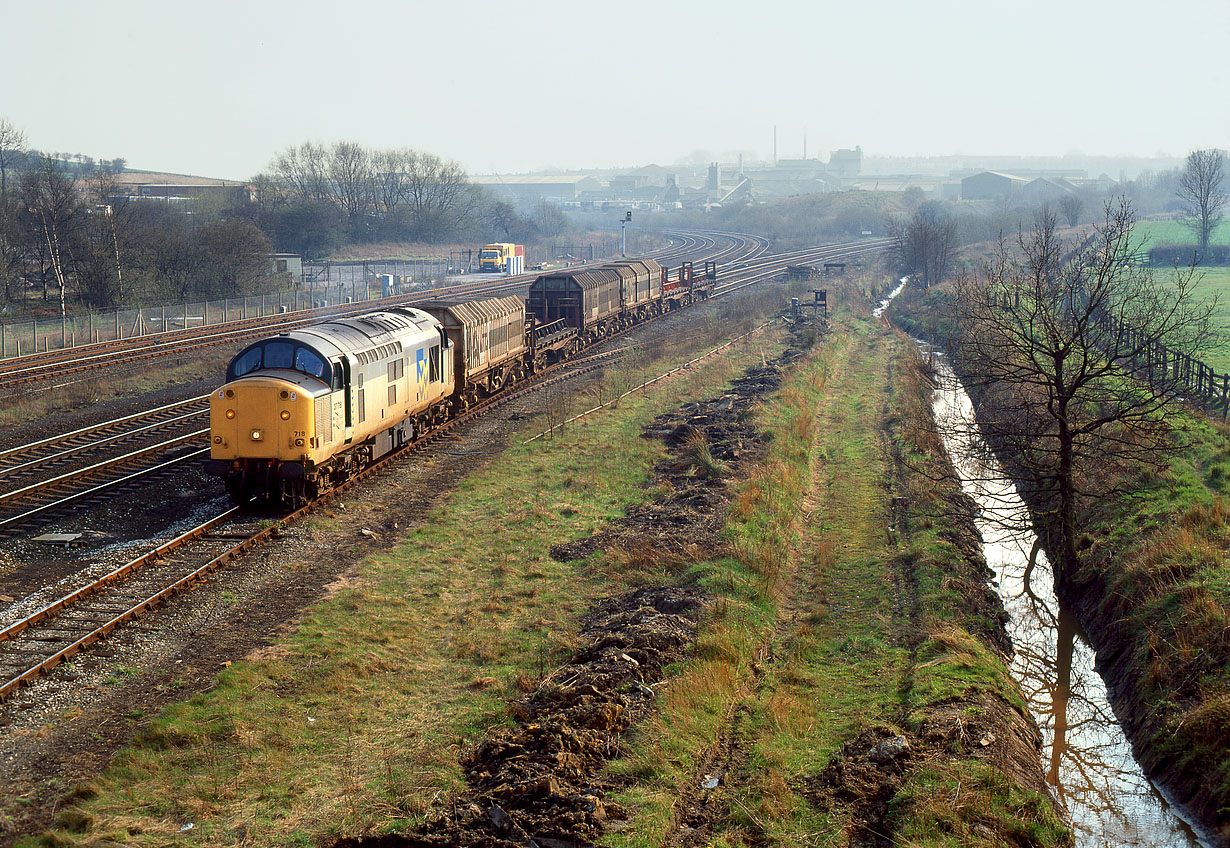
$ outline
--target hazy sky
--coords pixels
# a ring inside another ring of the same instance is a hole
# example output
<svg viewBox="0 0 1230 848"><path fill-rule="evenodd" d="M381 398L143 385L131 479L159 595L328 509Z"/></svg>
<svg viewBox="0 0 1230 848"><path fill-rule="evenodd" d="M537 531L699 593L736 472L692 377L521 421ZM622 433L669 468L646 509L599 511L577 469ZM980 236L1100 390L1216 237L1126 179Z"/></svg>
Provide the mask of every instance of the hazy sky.
<svg viewBox="0 0 1230 848"><path fill-rule="evenodd" d="M265 168L275 152L304 141L354 140L370 147L414 147L459 160L471 173L646 164L743 151L768 159L777 125L779 157L800 156L805 128L809 156L860 144L866 154L1184 154L1194 146L1230 147L1230 3L1225 0L1029 0L758 2L560 2L241 0L0 0L0 115L25 130L32 148L125 159L134 167L244 179Z"/></svg>

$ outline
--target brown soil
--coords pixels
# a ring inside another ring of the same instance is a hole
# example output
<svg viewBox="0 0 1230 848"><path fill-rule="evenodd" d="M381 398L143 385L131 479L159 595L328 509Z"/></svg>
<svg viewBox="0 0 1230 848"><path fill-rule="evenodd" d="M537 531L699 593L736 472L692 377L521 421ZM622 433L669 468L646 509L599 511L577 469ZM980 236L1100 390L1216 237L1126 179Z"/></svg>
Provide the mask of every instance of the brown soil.
<svg viewBox="0 0 1230 848"><path fill-rule="evenodd" d="M744 469L764 455L769 437L751 426L750 410L760 397L781 385L781 367L777 362L750 370L732 382L732 389L719 397L682 406L679 410L657 417L644 431L643 436L662 440L672 454L655 466L650 486L666 487L667 494L628 510L627 516L589 538L552 546L551 555L561 562L583 558L598 550L616 547L659 562L691 562L705 558L721 550L718 536L729 500L726 478L739 476ZM711 459L701 458L705 450Z"/></svg>
<svg viewBox="0 0 1230 848"><path fill-rule="evenodd" d="M408 846L522 846L533 844L549 848L592 844L609 821L627 818L626 810L604 798L615 785L599 774L609 759L620 751L620 735L653 705L659 688L670 684L662 679L664 666L683 657L695 637L696 619L703 599L695 589L650 586L603 602L585 618L580 636L584 643L567 664L555 670L535 691L509 708L517 727L496 729L461 761L470 787L412 834L343 839L336 848Z"/></svg>
<svg viewBox="0 0 1230 848"><path fill-rule="evenodd" d="M493 729L478 748L462 757L468 788L412 834L344 838L334 848L391 848L405 846L542 846L546 848L589 845L613 822L628 817L625 810L605 798L618 785L601 773L607 762L621 752L620 736L654 705L656 690L671 684L662 678L664 666L684 657L695 636L696 618L704 599L694 587L655 586L599 602L582 622L583 645L566 665L552 672L533 694L509 706L517 727ZM671 455L656 466L650 485L666 492L590 538L553 547L552 555L561 560L577 559L613 545L659 562L690 562L719 548L717 536L728 501L726 479L763 454L766 438L750 426L749 408L759 397L781 385L781 365L777 362L749 370L723 395L656 418L642 435L663 440ZM725 816L727 810L708 803L707 792L685 801L681 827L687 831L704 829L704 822ZM702 441L717 464L701 462L695 453ZM706 762L721 760L719 744Z"/></svg>
<svg viewBox="0 0 1230 848"><path fill-rule="evenodd" d="M850 812L849 844L861 848L886 848L894 844L890 804L910 774L919 767L947 759L974 759L996 767L1014 784L1049 798L1038 754L1043 740L1037 726L997 696L982 693L933 707L917 733L904 734L895 729L881 726L869 728L839 750L818 775L801 779L798 790L822 811L842 807ZM1032 848L1036 844L1014 832L986 833L1004 844Z"/></svg>
<svg viewBox="0 0 1230 848"><path fill-rule="evenodd" d="M299 614L348 576L359 561L417 525L433 503L460 480L493 460L518 420L541 413L542 393L536 392L501 407L354 488L329 509L345 518L341 532L324 535L305 522L289 526L278 539L238 562L201 587L117 633L61 669L21 691L0 707L0 808L0 848L49 827L74 786L87 784L152 716L165 706L207 690L222 667L268 645L294 624ZM2 447L208 392L212 385L193 384L54 414L0 434ZM678 333L683 328L706 319L712 310L704 306L656 321L636 333L639 340ZM46 555L42 564L58 575L74 556ZM142 512L133 508L123 522L140 525Z"/></svg>

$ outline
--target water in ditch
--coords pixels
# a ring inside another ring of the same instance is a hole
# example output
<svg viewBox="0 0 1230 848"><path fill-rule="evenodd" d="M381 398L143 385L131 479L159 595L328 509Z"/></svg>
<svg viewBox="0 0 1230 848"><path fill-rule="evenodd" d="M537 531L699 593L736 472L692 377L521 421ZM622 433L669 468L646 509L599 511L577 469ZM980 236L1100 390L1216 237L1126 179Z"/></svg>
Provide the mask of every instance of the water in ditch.
<svg viewBox="0 0 1230 848"><path fill-rule="evenodd" d="M1142 772L1111 709L1104 682L1094 668L1094 654L1073 614L1056 598L1052 568L1027 527L1025 507L1013 485L1006 484L972 424L972 407L969 397L941 355L924 347L941 379L932 405L947 449L961 477L963 488L982 508L978 521L987 562L995 573L999 593L1011 620L1008 627L1016 652L1011 666L1044 737L1044 768L1053 793L1070 812L1079 848L1192 848L1214 844L1187 824Z"/></svg>

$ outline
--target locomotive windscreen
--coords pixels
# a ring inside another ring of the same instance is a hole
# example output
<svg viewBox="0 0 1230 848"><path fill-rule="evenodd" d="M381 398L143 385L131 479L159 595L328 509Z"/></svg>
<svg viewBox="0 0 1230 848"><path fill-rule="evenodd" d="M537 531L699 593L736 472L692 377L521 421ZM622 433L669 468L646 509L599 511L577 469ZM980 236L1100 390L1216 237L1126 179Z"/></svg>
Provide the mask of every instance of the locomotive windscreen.
<svg viewBox="0 0 1230 848"><path fill-rule="evenodd" d="M292 369L329 383L331 370L324 358L311 348L294 342L283 340L272 340L255 344L235 357L228 368L227 381L233 380L260 369Z"/></svg>

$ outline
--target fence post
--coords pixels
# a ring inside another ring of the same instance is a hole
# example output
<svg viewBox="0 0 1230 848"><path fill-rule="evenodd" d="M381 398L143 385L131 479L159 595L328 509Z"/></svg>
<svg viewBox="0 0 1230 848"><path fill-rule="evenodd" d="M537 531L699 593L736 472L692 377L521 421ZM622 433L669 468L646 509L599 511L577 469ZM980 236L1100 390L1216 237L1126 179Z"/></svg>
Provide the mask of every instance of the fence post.
<svg viewBox="0 0 1230 848"><path fill-rule="evenodd" d="M37 319L32 321L32 326L33 330L32 335L32 351L37 353L38 349L37 336Z"/></svg>

